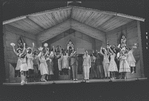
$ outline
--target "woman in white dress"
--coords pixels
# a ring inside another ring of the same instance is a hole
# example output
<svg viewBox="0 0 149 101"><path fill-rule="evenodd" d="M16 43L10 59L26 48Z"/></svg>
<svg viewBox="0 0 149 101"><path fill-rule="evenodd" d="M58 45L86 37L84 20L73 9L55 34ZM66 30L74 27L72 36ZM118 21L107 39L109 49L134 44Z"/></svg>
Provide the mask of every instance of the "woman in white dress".
<svg viewBox="0 0 149 101"><path fill-rule="evenodd" d="M116 65L115 58L116 54L114 52L110 47L110 59L111 57L109 67L108 71L112 73L111 74L112 79L115 79L115 73L118 72L117 63Z"/></svg>
<svg viewBox="0 0 149 101"><path fill-rule="evenodd" d="M32 78L33 79L34 70L33 65L33 54L34 42L32 48L30 47L27 48L27 62L28 72L29 82Z"/></svg>
<svg viewBox="0 0 149 101"><path fill-rule="evenodd" d="M120 67L119 72L121 73L121 77L126 79L126 73L129 72L130 72L130 67L127 61L127 58L128 54L125 47L124 46L121 50L119 58L120 58Z"/></svg>
<svg viewBox="0 0 149 101"><path fill-rule="evenodd" d="M46 82L47 80L46 81L45 76L49 74L48 67L47 65L45 56L46 56L46 53L44 54L42 51L43 48L39 48L40 52L38 56L39 58L40 63L39 68L41 75L42 75L41 80L42 81Z"/></svg>
<svg viewBox="0 0 149 101"><path fill-rule="evenodd" d="M128 52L127 61L130 67L131 67L132 73L135 73L136 61L133 54L135 48L138 48L136 46L132 46L132 47Z"/></svg>
<svg viewBox="0 0 149 101"><path fill-rule="evenodd" d="M18 57L17 68L17 70L20 70L21 76L21 85L25 85L23 84L27 83L26 77L26 73L25 73L27 70L26 55L26 51L24 50L26 50L25 46L25 42L24 44L23 51L20 47L18 50L18 52L16 52L14 46L16 45L13 43L11 43L11 45L13 48L13 50Z"/></svg>
<svg viewBox="0 0 149 101"><path fill-rule="evenodd" d="M105 78L109 78L110 76L110 72L108 71L109 67L109 62L110 64L109 59L109 55L106 49L102 47L101 48L100 53L104 56L103 63L104 70Z"/></svg>

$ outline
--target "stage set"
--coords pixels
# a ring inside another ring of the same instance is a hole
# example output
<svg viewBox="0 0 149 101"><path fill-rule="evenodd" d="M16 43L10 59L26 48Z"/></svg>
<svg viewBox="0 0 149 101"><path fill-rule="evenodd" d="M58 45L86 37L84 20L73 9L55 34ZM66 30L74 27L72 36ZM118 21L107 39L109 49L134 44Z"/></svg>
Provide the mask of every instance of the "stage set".
<svg viewBox="0 0 149 101"><path fill-rule="evenodd" d="M67 72L63 71L62 66L58 66L59 75L57 80L53 79L51 75L50 80L45 82L40 82L42 81L36 80L28 81L27 85L42 84L50 84L57 83L55 84L64 83L78 83L85 82L89 83L96 82L109 82L111 81L116 82L141 80L145 80L144 72L144 68L142 48L141 33L140 22L143 22L145 19L141 18L128 15L94 9L82 7L74 6L69 6L45 11L27 15L22 17L15 18L8 21L3 22L4 43L5 63L6 81L3 85L20 85L21 79L17 69L16 70L18 58L14 52L12 46L15 44L16 49L21 44L25 43L27 45L24 47L32 47L33 42L35 51L41 46L46 47L46 45L50 51L54 47L60 47L60 49L67 50L69 54L70 47L76 51L78 60L77 69L77 80L73 81L71 78L72 73L70 65L67 69ZM136 48L133 50L133 54L135 61L135 71L126 73L126 79L120 78L118 73L115 74L117 78L113 79L102 77L96 77L95 78L91 68L90 71L89 80L85 81L83 77L83 56L85 51L88 50L88 55L101 50L101 47L107 48L107 45L115 46L119 48L121 44L126 45L127 48L132 48L135 44ZM38 65L35 71L34 69L32 77L34 78L36 71L37 79L40 79L38 68ZM53 71L49 74L54 76L54 71Z"/></svg>

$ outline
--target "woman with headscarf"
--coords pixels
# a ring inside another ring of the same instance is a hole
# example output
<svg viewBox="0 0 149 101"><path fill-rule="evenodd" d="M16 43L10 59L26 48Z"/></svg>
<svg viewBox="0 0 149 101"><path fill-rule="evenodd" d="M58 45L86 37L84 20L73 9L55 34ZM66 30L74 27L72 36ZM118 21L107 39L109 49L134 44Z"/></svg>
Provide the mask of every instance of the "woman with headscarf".
<svg viewBox="0 0 149 101"><path fill-rule="evenodd" d="M11 45L13 48L14 53L18 56L17 69L20 70L21 76L21 85L23 85L27 83L26 74L27 69L26 56L26 51L25 44L24 42L23 49L23 50L20 48L17 49L18 52L16 52L14 46L16 45L13 43L11 43Z"/></svg>

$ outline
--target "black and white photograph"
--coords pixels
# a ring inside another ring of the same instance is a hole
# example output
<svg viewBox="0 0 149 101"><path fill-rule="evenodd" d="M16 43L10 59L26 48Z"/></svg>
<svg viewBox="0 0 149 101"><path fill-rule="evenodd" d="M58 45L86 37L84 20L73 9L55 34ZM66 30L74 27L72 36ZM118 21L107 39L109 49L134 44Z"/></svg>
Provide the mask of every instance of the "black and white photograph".
<svg viewBox="0 0 149 101"><path fill-rule="evenodd" d="M76 101L149 101L149 90L147 90L149 83L149 61L148 47L149 27L147 13L148 10L147 5L147 0L42 0L3 0L2 5L2 29L1 38L2 42L1 47L1 63L3 66L1 67L2 93L0 101Z"/></svg>

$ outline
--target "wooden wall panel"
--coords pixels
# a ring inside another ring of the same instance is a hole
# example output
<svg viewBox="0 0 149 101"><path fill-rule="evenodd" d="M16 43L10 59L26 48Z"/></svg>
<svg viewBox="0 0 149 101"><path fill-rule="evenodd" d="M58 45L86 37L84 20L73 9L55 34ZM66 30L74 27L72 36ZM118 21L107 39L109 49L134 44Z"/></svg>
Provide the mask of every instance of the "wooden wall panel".
<svg viewBox="0 0 149 101"><path fill-rule="evenodd" d="M63 48L66 48L67 45L69 40L73 40L72 41L75 47L75 49L78 48L83 48L88 50L92 50L92 43L89 43L89 42L76 37L72 34L70 35L69 35L51 44L51 46L55 46L59 45Z"/></svg>

